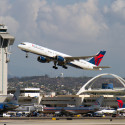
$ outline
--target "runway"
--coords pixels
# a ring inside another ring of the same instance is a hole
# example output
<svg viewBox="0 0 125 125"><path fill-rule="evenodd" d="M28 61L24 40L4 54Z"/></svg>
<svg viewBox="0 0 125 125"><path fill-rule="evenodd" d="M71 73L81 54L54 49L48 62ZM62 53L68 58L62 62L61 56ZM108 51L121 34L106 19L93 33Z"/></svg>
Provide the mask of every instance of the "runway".
<svg viewBox="0 0 125 125"><path fill-rule="evenodd" d="M13 124L18 125L125 125L125 119L113 119L111 122L110 119L95 119L97 120L91 119L87 119L83 120L77 119L79 120L0 120L0 124L3 125L15 125Z"/></svg>

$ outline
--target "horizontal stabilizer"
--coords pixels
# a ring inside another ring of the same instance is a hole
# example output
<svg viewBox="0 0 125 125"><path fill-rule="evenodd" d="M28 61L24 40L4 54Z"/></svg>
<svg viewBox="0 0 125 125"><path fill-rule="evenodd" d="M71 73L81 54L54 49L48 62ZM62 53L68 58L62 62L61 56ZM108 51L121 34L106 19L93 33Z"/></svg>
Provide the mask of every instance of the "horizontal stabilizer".
<svg viewBox="0 0 125 125"><path fill-rule="evenodd" d="M108 66L94 66L93 69L97 69L104 68L112 68Z"/></svg>

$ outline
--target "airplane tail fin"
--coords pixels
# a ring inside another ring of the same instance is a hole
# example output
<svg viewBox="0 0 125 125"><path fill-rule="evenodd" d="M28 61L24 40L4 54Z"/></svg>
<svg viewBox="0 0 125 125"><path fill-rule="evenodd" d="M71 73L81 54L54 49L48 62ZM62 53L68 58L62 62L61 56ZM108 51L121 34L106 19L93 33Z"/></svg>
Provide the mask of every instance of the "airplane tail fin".
<svg viewBox="0 0 125 125"><path fill-rule="evenodd" d="M105 97L101 96L100 97L96 99L95 103L93 105L94 108L100 108L102 104L104 98Z"/></svg>
<svg viewBox="0 0 125 125"><path fill-rule="evenodd" d="M91 58L88 62L89 62L97 66L99 65L106 52L107 51L100 51L100 52L96 54L96 56Z"/></svg>
<svg viewBox="0 0 125 125"><path fill-rule="evenodd" d="M118 108L125 108L125 105L122 100L118 97L116 97L118 104Z"/></svg>
<svg viewBox="0 0 125 125"><path fill-rule="evenodd" d="M15 93L14 94L12 100L9 102L13 103L18 104L18 101L20 93L20 87L18 86Z"/></svg>

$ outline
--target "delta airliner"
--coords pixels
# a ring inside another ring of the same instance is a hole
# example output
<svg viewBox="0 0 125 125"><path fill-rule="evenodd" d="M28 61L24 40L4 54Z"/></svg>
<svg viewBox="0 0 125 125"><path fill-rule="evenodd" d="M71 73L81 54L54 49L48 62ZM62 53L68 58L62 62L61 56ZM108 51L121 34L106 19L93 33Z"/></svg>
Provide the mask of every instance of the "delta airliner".
<svg viewBox="0 0 125 125"><path fill-rule="evenodd" d="M26 42L22 42L22 43L18 45L18 49L19 48L24 51L26 52L26 59L28 56L28 52L38 55L37 61L38 61L42 63L48 63L52 61L54 62L54 66L53 67L54 69L58 69L57 65L58 66L60 66L64 68L65 69L69 68L66 66L70 65L68 66L73 66L73 67L82 69L87 70L102 70L102 68L110 68L107 66L99 66L100 63L102 59L106 52L107 51L101 51L97 54L92 56L73 57L56 51L40 46L32 43ZM89 58L91 59L87 61L84 59L87 59Z"/></svg>

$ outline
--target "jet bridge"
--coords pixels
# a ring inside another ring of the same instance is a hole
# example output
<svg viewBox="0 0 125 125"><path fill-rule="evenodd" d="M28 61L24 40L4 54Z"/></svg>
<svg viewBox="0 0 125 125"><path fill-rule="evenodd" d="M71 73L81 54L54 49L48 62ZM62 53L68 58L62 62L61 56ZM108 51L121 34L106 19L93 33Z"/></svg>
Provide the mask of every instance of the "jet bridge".
<svg viewBox="0 0 125 125"><path fill-rule="evenodd" d="M7 26L6 26L2 24L0 24L0 95L7 95L7 77L8 73L7 70L8 72L7 68L7 64L10 60L10 56L11 52L10 53L11 49L11 45L13 45L15 38L7 32Z"/></svg>

